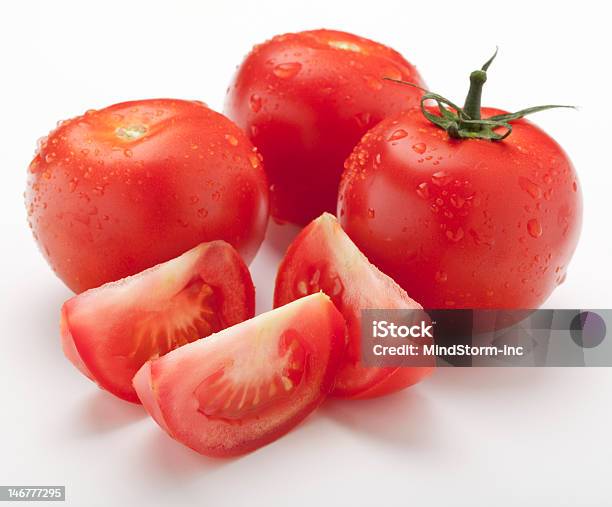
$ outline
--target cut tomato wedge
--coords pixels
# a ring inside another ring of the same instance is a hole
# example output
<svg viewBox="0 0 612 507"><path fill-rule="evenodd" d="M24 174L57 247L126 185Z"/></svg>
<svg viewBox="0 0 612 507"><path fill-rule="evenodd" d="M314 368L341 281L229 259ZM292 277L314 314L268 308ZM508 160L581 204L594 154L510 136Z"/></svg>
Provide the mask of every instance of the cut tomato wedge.
<svg viewBox="0 0 612 507"><path fill-rule="evenodd" d="M333 394L340 397L355 398L375 397L402 389L417 382L432 371L430 366L407 367L365 367L361 364L360 353L361 309L421 309L420 305L409 297L407 293L389 277L372 265L345 233L333 215L325 213L305 227L289 247L278 271L274 296L274 306L276 307L321 290L328 294L347 322L348 344L343 366L339 372Z"/></svg>
<svg viewBox="0 0 612 507"><path fill-rule="evenodd" d="M136 275L89 290L66 301L61 312L61 333L64 352L77 368L101 387L126 400L134 402L139 401L132 385L133 376L147 360L161 356L176 348L248 319L254 315L255 295L253 284L247 267L232 246L222 240L201 244L176 258L148 269Z"/></svg>
<svg viewBox="0 0 612 507"><path fill-rule="evenodd" d="M318 406L332 388L345 346L345 320L326 295L318 293L256 317L198 341L184 346L160 358L147 362L134 377L134 386L145 408L171 437L202 454L213 456L231 456L251 451L280 437L297 424Z"/></svg>

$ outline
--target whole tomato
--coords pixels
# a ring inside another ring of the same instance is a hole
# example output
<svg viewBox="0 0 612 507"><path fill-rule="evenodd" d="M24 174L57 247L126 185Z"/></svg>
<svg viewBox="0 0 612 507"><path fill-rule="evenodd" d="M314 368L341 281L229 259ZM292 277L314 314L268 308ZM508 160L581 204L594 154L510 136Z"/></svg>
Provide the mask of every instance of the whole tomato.
<svg viewBox="0 0 612 507"><path fill-rule="evenodd" d="M29 223L45 257L58 275L71 289L77 292L128 276L175 257L204 241L222 239L233 245L247 262L253 258L264 236L268 215L268 187L260 156L241 130L227 118L198 102L165 99L121 103L63 122L41 142L29 169L26 197Z"/></svg>
<svg viewBox="0 0 612 507"><path fill-rule="evenodd" d="M490 59L482 69L472 73L470 92L463 109L433 93L424 94L421 108L388 117L367 133L348 158L339 191L338 214L344 229L375 265L398 282L413 298L427 308L537 308L565 278L567 267L577 244L581 226L582 202L577 175L566 153L550 136L521 116L554 106L543 106L509 114L499 110L480 107L480 97ZM437 102L437 108L424 105L431 99Z"/></svg>
<svg viewBox="0 0 612 507"><path fill-rule="evenodd" d="M347 33L329 30L316 30L278 36L254 48L240 66L228 91L225 108L226 114L244 129L263 155L271 192L271 213L278 220L304 225L325 211L335 212L338 185L344 161L364 133L385 117L417 105L420 95L418 90L407 89L400 84L382 79L387 77L421 83L421 78L413 66L394 50L370 40Z"/></svg>

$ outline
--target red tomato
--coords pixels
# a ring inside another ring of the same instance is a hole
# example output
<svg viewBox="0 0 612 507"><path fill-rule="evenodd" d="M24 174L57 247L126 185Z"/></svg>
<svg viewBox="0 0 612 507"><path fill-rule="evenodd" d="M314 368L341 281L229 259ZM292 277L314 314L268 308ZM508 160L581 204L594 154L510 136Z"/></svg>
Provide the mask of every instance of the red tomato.
<svg viewBox="0 0 612 507"><path fill-rule="evenodd" d="M427 308L537 308L564 279L566 270L577 243L581 222L581 198L577 176L569 158L559 145L544 132L526 120L514 121L511 135L502 141L479 139L456 139L428 121L418 109L387 118L371 130L356 147L348 160L339 191L338 214L345 230L370 259ZM482 117L502 114L498 109L483 108Z"/></svg>
<svg viewBox="0 0 612 507"><path fill-rule="evenodd" d="M248 269L236 251L222 240L202 244L178 257L133 276L89 290L66 301L62 308L61 329L64 352L74 365L101 387L128 401L139 402L131 383L133 376L147 360L161 356L173 349L250 318L254 315L255 293Z"/></svg>
<svg viewBox="0 0 612 507"><path fill-rule="evenodd" d="M342 317L325 295L316 294L227 329L208 338L182 347L158 359L146 363L134 378L134 386L146 409L169 435L200 453L213 456L229 456L249 452L280 437L301 421L321 403L331 388L344 347L345 324Z"/></svg>
<svg viewBox="0 0 612 507"><path fill-rule="evenodd" d="M429 367L395 367L379 368L362 366L360 357L361 309L420 309L420 305L414 301L390 278L373 266L343 231L334 216L325 213L305 228L289 247L278 271L274 296L274 305L279 306L321 290L328 294L347 322L348 336L348 345L344 363L337 377L333 394L343 397L356 398L366 398L383 395L404 388L417 382L433 370Z"/></svg>
<svg viewBox="0 0 612 507"><path fill-rule="evenodd" d="M30 225L45 257L61 279L76 292L122 278L174 257L204 241L223 239L233 245L247 262L253 258L264 236L268 211L268 188L259 155L240 129L225 117L209 109L201 103L180 100L160 99L122 103L63 122L44 140L30 166L26 200Z"/></svg>
<svg viewBox="0 0 612 507"><path fill-rule="evenodd" d="M338 185L344 160L365 132L389 114L418 105L419 92L382 79L388 77L422 83L416 69L394 50L370 40L347 33L329 30L316 30L278 36L254 48L242 64L228 90L225 109L227 115L245 130L264 156L265 166L271 186L271 213L279 220L305 224L326 211L335 212Z"/></svg>

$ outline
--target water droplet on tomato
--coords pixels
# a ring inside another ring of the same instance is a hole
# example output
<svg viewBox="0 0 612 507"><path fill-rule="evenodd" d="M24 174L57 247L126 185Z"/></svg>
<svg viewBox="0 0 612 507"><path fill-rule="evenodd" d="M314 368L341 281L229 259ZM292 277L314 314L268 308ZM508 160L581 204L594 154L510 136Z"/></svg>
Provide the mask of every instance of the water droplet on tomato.
<svg viewBox="0 0 612 507"><path fill-rule="evenodd" d="M132 150L128 149L125 149L123 152L124 156L128 158L130 158L134 155L133 154Z"/></svg>
<svg viewBox="0 0 612 507"><path fill-rule="evenodd" d="M273 69L274 75L282 79L288 79L293 77L299 73L302 67L301 63L297 62L289 62L276 65Z"/></svg>
<svg viewBox="0 0 612 507"><path fill-rule="evenodd" d="M577 192L577 182L575 181L573 181L572 186L574 192Z"/></svg>
<svg viewBox="0 0 612 507"><path fill-rule="evenodd" d="M542 197L542 191L541 187L529 179L524 177L519 177L519 186L530 195L533 199L538 199Z"/></svg>
<svg viewBox="0 0 612 507"><path fill-rule="evenodd" d="M365 74L363 77L368 87L376 91L382 89L383 85L382 80L373 76Z"/></svg>
<svg viewBox="0 0 612 507"><path fill-rule="evenodd" d="M359 113L355 115L355 119L358 125L363 128L367 127L370 123L371 119L371 114L368 112L362 112L364 113Z"/></svg>
<svg viewBox="0 0 612 507"><path fill-rule="evenodd" d="M393 141L401 139L407 136L408 134L406 130L402 129L396 129L391 135L388 139L388 141Z"/></svg>
<svg viewBox="0 0 612 507"><path fill-rule="evenodd" d="M462 227L458 227L455 231L453 231L449 229L446 230L446 236L448 240L455 243L458 242L463 239L464 235L464 232Z"/></svg>
<svg viewBox="0 0 612 507"><path fill-rule="evenodd" d="M417 187L416 192L418 196L424 199L428 199L430 195L429 191L429 187L427 183L425 182L421 182Z"/></svg>
<svg viewBox="0 0 612 507"><path fill-rule="evenodd" d="M262 100L260 96L256 94L252 94L250 97L249 102L250 107L253 112L256 113L260 111L262 106Z"/></svg>
<svg viewBox="0 0 612 507"><path fill-rule="evenodd" d="M260 162L259 158L256 153L249 153L248 156L249 161L252 167L255 169L258 167L259 167Z"/></svg>
<svg viewBox="0 0 612 507"><path fill-rule="evenodd" d="M535 219L530 219L527 223L527 228L530 235L535 238L539 238L542 234L542 227L539 221L538 220L534 218Z"/></svg>
<svg viewBox="0 0 612 507"><path fill-rule="evenodd" d="M224 136L227 142L232 146L236 146L238 145L238 141L236 137L230 134L225 134L225 136Z"/></svg>
<svg viewBox="0 0 612 507"><path fill-rule="evenodd" d="M368 211L368 217L373 219L374 217L375 219L375 212L374 208L369 208Z"/></svg>
<svg viewBox="0 0 612 507"><path fill-rule="evenodd" d="M427 147L425 143L420 142L413 145L412 148L416 153L421 154L425 153Z"/></svg>
<svg viewBox="0 0 612 507"><path fill-rule="evenodd" d="M444 186L449 183L449 182L452 178L450 174L448 172L444 171L438 171L432 175L432 181L435 185L440 186Z"/></svg>

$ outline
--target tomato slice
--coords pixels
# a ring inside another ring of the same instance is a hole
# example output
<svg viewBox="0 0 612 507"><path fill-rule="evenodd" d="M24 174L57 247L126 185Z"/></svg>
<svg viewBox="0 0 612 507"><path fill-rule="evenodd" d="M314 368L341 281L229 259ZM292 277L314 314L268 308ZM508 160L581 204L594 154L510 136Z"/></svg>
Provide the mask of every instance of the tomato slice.
<svg viewBox="0 0 612 507"><path fill-rule="evenodd" d="M341 397L352 398L364 398L378 396L402 389L417 382L432 371L432 367L365 367L361 364L360 355L361 309L421 309L420 305L414 301L394 281L371 264L342 229L333 215L325 213L312 222L300 233L289 247L278 271L274 296L274 306L280 306L311 293L321 290L329 295L346 320L348 332L348 345L343 366L337 378L333 394Z"/></svg>
<svg viewBox="0 0 612 507"><path fill-rule="evenodd" d="M345 345L345 320L326 295L318 293L266 313L222 331L208 338L182 347L160 358L147 362L134 377L134 386L145 408L170 436L200 453L212 456L231 456L251 451L280 437L301 421L321 403L332 387Z"/></svg>
<svg viewBox="0 0 612 507"><path fill-rule="evenodd" d="M255 293L249 271L241 258L231 245L221 240L201 244L176 258L148 269L136 275L89 290L66 301L62 307L61 322L62 343L65 354L83 373L103 388L128 401L139 402L132 385L133 376L147 360L161 356L178 347L250 318L254 315Z"/></svg>

